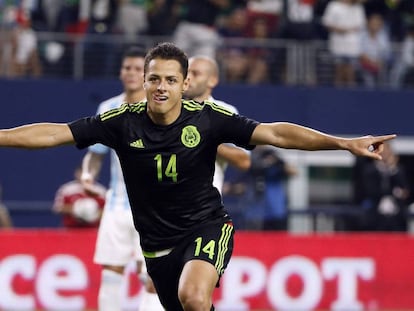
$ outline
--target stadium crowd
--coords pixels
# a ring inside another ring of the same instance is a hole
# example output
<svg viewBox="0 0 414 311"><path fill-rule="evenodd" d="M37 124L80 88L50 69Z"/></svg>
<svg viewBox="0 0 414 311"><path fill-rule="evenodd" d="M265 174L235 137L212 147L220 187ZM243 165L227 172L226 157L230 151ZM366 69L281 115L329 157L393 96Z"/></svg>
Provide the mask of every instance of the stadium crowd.
<svg viewBox="0 0 414 311"><path fill-rule="evenodd" d="M0 77L48 76L71 77L74 70L73 59L77 51L74 42L68 39L72 35L82 36L85 68L82 77L114 77L124 42L142 42L148 48L161 37L169 39L185 50L189 56L203 54L216 58L220 64L223 83L276 84L329 84L339 86L376 86L409 87L413 85L414 51L414 2L409 0L203 0L74 0L68 1L36 0L6 0L0 2ZM295 76L293 70L301 70L300 58L309 53L312 67L305 65L304 71ZM109 36L116 36L119 44L114 45L114 40L105 40ZM327 68L331 75L321 77L323 68ZM322 50L313 48L317 42L323 42ZM56 35L46 39L38 36L45 33ZM56 34L66 35L65 40L57 40ZM292 69L292 56L297 65Z"/></svg>

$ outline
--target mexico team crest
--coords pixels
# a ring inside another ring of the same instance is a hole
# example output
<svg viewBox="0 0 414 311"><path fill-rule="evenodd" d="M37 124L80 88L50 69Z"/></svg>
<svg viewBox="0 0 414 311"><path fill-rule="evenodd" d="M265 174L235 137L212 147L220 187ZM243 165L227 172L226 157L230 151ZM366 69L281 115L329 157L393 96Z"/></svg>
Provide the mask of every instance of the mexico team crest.
<svg viewBox="0 0 414 311"><path fill-rule="evenodd" d="M196 147L200 142L200 138L201 138L200 134L195 126L191 125L188 125L182 129L181 140L184 146L191 148Z"/></svg>

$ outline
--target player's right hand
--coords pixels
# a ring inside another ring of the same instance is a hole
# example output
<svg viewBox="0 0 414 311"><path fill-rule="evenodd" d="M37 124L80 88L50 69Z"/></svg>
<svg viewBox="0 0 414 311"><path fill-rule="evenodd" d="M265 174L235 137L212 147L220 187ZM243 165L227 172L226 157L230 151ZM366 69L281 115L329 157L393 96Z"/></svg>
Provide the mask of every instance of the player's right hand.
<svg viewBox="0 0 414 311"><path fill-rule="evenodd" d="M84 190L88 193L92 195L97 195L100 193L95 185L95 181L91 173L82 173L80 179L81 183L84 188Z"/></svg>

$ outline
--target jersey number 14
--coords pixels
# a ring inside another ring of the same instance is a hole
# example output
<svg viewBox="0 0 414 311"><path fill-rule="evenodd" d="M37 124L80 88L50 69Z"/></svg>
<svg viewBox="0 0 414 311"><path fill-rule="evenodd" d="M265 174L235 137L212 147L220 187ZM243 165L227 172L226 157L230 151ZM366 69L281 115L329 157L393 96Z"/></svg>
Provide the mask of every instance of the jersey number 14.
<svg viewBox="0 0 414 311"><path fill-rule="evenodd" d="M177 168L177 159L176 154L172 154L169 159L164 172L163 171L163 159L161 154L157 154L154 158L156 162L157 172L157 177L159 182L162 182L164 176L172 179L173 182L177 182L177 175L178 177Z"/></svg>

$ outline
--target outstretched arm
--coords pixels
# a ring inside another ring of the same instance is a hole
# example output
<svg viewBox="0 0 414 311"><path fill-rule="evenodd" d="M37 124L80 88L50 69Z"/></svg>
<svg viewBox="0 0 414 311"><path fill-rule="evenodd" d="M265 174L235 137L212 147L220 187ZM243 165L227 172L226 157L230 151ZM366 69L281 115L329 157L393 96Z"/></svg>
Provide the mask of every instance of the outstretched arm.
<svg viewBox="0 0 414 311"><path fill-rule="evenodd" d="M224 159L231 165L235 167L240 170L245 171L249 169L251 164L250 154L244 150L238 147L224 144L220 144L217 150L217 156Z"/></svg>
<svg viewBox="0 0 414 311"><path fill-rule="evenodd" d="M48 123L37 123L33 124L25 125L9 129L0 130L0 147L10 147L32 149L39 149L74 143L74 138L68 124Z"/></svg>
<svg viewBox="0 0 414 311"><path fill-rule="evenodd" d="M381 153L383 149L383 143L396 137L396 135L372 136L366 136L354 138L344 138L330 135L302 126L290 123L282 122L274 123L263 123L257 126L252 135L251 140L251 144L256 145L264 145L266 144L288 149L296 149L313 151L314 150L347 150L358 156L364 156L379 160L381 159Z"/></svg>

